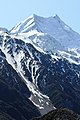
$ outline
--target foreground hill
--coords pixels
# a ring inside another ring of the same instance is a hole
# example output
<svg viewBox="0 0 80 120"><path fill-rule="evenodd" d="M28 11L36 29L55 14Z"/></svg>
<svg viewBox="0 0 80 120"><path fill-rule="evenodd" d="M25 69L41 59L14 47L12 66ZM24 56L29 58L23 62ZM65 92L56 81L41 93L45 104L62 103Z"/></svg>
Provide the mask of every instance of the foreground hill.
<svg viewBox="0 0 80 120"><path fill-rule="evenodd" d="M35 118L32 120L80 120L80 116L74 113L74 112L67 109L57 109L55 110L54 110L45 115L40 118Z"/></svg>

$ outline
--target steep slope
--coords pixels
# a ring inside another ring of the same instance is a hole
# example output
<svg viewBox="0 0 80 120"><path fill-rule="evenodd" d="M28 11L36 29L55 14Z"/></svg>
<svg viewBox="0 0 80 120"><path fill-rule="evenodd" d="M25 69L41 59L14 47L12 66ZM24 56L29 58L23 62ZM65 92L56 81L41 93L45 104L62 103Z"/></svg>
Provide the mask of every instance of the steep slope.
<svg viewBox="0 0 80 120"><path fill-rule="evenodd" d="M11 38L14 37L7 34L4 35L6 36L2 36L2 42L1 46L2 46L1 48L5 55L6 55L6 59L10 65L14 68L15 72L16 70L18 75L19 73L20 78L25 82L26 86L27 87L29 91L28 92L30 93L28 98L32 101L35 106L37 106L37 107L41 113L42 114L43 114L53 109L53 105L52 105L50 100L48 96L45 95L40 92L38 87L37 86L37 79L39 75L39 73L37 76L36 74L40 67L40 62L36 61L39 59L39 56L36 56L36 54L40 53L36 50L37 48L38 50L37 46L36 49L33 47L34 46L30 43L25 43L25 42L21 40L16 38ZM34 68L35 70L35 75L34 76ZM36 75L36 79L35 81L35 76ZM33 51L34 49L34 53L33 55ZM28 94L27 92L26 96Z"/></svg>
<svg viewBox="0 0 80 120"><path fill-rule="evenodd" d="M31 94L29 90L22 79L21 79L13 68L7 63L5 55L4 55L1 50L0 53L0 113L4 113L5 116L6 114L6 119L10 119L12 118L16 120L24 120L28 119L28 120L36 116L39 116L40 114L38 110L34 105L28 98L30 95ZM11 117L11 118L9 117L10 115Z"/></svg>

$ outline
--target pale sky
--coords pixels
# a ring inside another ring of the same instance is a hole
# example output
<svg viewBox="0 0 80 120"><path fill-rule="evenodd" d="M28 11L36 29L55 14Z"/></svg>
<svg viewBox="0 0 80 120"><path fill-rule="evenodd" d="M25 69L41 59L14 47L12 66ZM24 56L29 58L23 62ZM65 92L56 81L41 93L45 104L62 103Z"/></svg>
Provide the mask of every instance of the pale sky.
<svg viewBox="0 0 80 120"><path fill-rule="evenodd" d="M25 19L29 16L33 14L36 14L40 16L45 17L54 16L52 15L56 14L68 25L74 30L80 33L80 0L0 0L0 27L7 27L5 28L10 29L19 22Z"/></svg>

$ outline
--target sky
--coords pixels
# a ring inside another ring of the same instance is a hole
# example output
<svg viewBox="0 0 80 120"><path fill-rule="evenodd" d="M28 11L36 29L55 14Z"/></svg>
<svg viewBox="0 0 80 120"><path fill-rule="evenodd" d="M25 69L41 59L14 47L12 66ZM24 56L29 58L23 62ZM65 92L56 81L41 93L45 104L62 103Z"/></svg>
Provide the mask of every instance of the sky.
<svg viewBox="0 0 80 120"><path fill-rule="evenodd" d="M68 25L74 30L79 33L80 33L80 12L79 14L80 10L80 0L0 0L0 27L4 27L8 29L9 30L18 23L33 14L37 14L38 16L47 17L54 16L52 15L56 14Z"/></svg>

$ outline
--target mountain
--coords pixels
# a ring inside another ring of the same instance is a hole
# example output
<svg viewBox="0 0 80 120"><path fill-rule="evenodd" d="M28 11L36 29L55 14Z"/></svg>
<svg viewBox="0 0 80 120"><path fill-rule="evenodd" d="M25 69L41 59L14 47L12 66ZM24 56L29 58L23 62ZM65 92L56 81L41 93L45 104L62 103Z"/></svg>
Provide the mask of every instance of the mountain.
<svg viewBox="0 0 80 120"><path fill-rule="evenodd" d="M54 110L45 115L40 118L35 118L32 120L80 120L80 116L74 113L74 112L67 109L57 109L55 110Z"/></svg>
<svg viewBox="0 0 80 120"><path fill-rule="evenodd" d="M1 85L0 89L2 90L1 93L3 93L1 99L0 97L1 103L1 111L5 112L5 114L7 114L11 117L17 120L22 120L26 119L30 120L31 118L46 114L46 113L57 108L66 108L70 109L79 114L80 114L80 46L80 35L74 31L67 25L56 15L52 17L46 18L41 17L34 14L33 15L29 17L25 20L19 23L15 26L9 31L7 29L3 28L0 29L0 79ZM15 114L17 114L18 118L17 118ZM3 108L3 103L5 107Z"/></svg>
<svg viewBox="0 0 80 120"><path fill-rule="evenodd" d="M51 47L56 44L54 42L54 41L57 42L58 45L61 45L60 48L57 49L60 49L64 47L67 48L75 48L75 47L79 48L80 44L80 35L72 30L69 26L64 23L57 15L52 16L54 17L45 18L38 16L34 14L34 15L31 16L18 24L11 30L11 33L19 34L21 35L23 33L27 33L26 36L31 38L32 39L34 43L36 43L41 47L43 47L39 45L44 44L44 42L42 41L45 41L45 44L46 44L53 41L53 43L51 43L49 47ZM47 46L45 46L45 48L46 49L48 49ZM48 37L50 38L45 38L45 36ZM43 40L42 39L40 38L43 38ZM66 41L66 45L65 43ZM57 46L53 46L55 47ZM40 43L37 43L38 42Z"/></svg>

